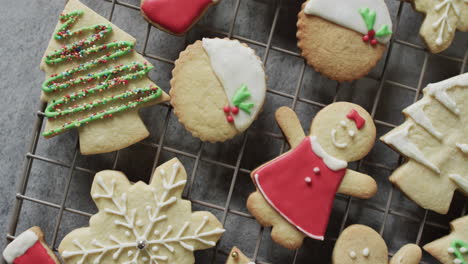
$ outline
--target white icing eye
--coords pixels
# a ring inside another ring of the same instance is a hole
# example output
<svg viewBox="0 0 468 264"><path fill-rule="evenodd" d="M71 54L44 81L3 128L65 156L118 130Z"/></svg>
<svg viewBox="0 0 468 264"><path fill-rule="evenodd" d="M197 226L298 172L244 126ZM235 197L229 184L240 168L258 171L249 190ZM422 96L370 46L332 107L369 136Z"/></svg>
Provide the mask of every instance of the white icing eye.
<svg viewBox="0 0 468 264"><path fill-rule="evenodd" d="M356 257L356 253L354 251L350 251L349 254L349 255L351 259L355 259Z"/></svg>
<svg viewBox="0 0 468 264"><path fill-rule="evenodd" d="M350 137L354 137L355 135L355 131L353 130L349 130L348 133Z"/></svg>
<svg viewBox="0 0 468 264"><path fill-rule="evenodd" d="M318 167L314 167L313 171L314 171L315 174L319 174L320 173L320 169Z"/></svg>
<svg viewBox="0 0 468 264"><path fill-rule="evenodd" d="M310 177L305 177L305 179L304 179L306 183L311 183L311 181L312 181Z"/></svg>
<svg viewBox="0 0 468 264"><path fill-rule="evenodd" d="M362 252L363 256L368 257L370 252L369 253L369 248L364 248Z"/></svg>
<svg viewBox="0 0 468 264"><path fill-rule="evenodd" d="M341 122L340 120L340 126L345 127L346 127L346 121L342 120Z"/></svg>

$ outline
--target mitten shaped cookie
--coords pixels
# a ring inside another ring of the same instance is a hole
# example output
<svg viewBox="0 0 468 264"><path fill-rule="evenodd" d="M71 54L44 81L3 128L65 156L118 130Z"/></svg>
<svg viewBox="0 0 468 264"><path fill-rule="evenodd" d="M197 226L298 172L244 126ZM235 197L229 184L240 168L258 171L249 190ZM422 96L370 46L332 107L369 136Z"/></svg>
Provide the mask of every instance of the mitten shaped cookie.
<svg viewBox="0 0 468 264"><path fill-rule="evenodd" d="M373 229L363 225L353 225L346 228L339 237L336 243L333 251L332 260L333 264L418 264L421 259L422 255L421 249L416 244L407 244L398 251L389 262L388 259L388 249L386 243L378 233Z"/></svg>
<svg viewBox="0 0 468 264"><path fill-rule="evenodd" d="M412 200L424 208L443 214L448 212L455 190L459 190L468 196L468 140L466 136L468 132L468 121L466 117L468 113L468 73L460 75L437 83L430 84L423 90L424 96L421 100L403 110L406 118L405 122L385 135L380 139L385 143L406 157L408 161L394 171L389 180L402 190Z"/></svg>
<svg viewBox="0 0 468 264"><path fill-rule="evenodd" d="M272 235L273 240L286 248L293 249L300 247L305 236L323 241L336 192L364 199L372 197L377 191L377 184L370 176L348 169L348 162L355 161L363 158L370 150L374 144L376 133L376 129L372 118L366 110L355 104L344 102L338 102L330 105L321 110L312 121L310 135L306 136L295 113L290 108L284 107L279 108L276 113L276 119L292 149L275 159L255 169L250 175L258 190L249 196L247 203L248 209L262 226L273 226Z"/></svg>
<svg viewBox="0 0 468 264"><path fill-rule="evenodd" d="M116 171L103 171L96 174L91 191L91 195L99 210L97 214L91 217L89 227L77 229L66 235L59 247L59 251L68 264L97 263L165 263L194 264L194 258L193 251L213 247L224 232L221 224L212 213L200 211L191 213L191 201L181 199L182 192L186 182L186 172L179 160L175 158L158 167L155 171L153 178L149 186L142 182L131 184L123 173Z"/></svg>
<svg viewBox="0 0 468 264"><path fill-rule="evenodd" d="M226 264L255 264L255 263L250 261L248 257L247 257L236 247L234 247L229 254L227 259Z"/></svg>
<svg viewBox="0 0 468 264"><path fill-rule="evenodd" d="M47 118L44 137L52 137L74 128L78 128L80 140L80 149L82 154L93 154L109 152L124 148L137 142L147 137L149 133L140 117L138 112L140 108L170 100L169 96L158 87L146 76L153 67L148 61L134 51L135 39L77 0L70 0L65 7L53 36L45 53L41 66L47 77L42 86L42 93L41 100L48 103L44 113Z"/></svg>
<svg viewBox="0 0 468 264"><path fill-rule="evenodd" d="M41 229L35 226L29 229L22 233L13 241L7 246L3 252L3 257L7 263L14 264L60 264L59 260L47 245L44 240L44 235Z"/></svg>
<svg viewBox="0 0 468 264"><path fill-rule="evenodd" d="M452 232L448 235L425 245L423 248L443 264L468 264L468 216L464 216L455 220L451 222L451 226Z"/></svg>

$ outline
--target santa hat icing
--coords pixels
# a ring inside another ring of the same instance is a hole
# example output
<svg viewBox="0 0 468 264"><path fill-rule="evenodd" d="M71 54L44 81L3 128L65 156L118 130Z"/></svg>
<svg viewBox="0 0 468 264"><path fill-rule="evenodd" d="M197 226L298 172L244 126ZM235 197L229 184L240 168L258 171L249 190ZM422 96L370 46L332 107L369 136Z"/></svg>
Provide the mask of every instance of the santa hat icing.
<svg viewBox="0 0 468 264"><path fill-rule="evenodd" d="M21 234L13 241L7 246L3 252L3 256L7 263L20 264L54 264L58 263L48 254L48 249L44 247L39 238L38 234L31 229L29 229Z"/></svg>

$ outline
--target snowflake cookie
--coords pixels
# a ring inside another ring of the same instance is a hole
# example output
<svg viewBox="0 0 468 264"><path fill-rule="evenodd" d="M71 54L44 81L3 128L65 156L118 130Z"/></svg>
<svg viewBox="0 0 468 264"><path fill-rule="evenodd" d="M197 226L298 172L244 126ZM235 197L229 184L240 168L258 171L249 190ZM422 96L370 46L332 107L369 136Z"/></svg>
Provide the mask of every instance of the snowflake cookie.
<svg viewBox="0 0 468 264"><path fill-rule="evenodd" d="M433 53L438 53L449 47L453 40L456 30L464 31L468 31L468 0L410 0L417 11L427 14L426 16L420 30L420 34L424 40L429 49Z"/></svg>
<svg viewBox="0 0 468 264"><path fill-rule="evenodd" d="M468 264L468 216L464 216L455 220L451 222L451 226L452 232L448 235L425 245L423 248L443 264Z"/></svg>
<svg viewBox="0 0 468 264"><path fill-rule="evenodd" d="M468 196L468 140L467 136L468 126L468 121L466 117L468 113L468 73L460 75L437 83L429 84L423 91L425 97L402 111L406 117L405 122L385 135L380 139L385 143L406 157L408 161L394 171L389 180L398 187L411 199L424 208L443 214L448 212L454 193L457 189Z"/></svg>
<svg viewBox="0 0 468 264"><path fill-rule="evenodd" d="M114 263L129 264L148 263L152 264L167 263L190 264L194 263L193 251L213 247L225 230L215 216L208 212L191 212L191 202L180 198L186 182L186 172L178 159L175 158L163 164L155 170L153 179L149 186L142 182L131 184L123 173L116 171L103 171L96 174L91 191L91 195L99 210L97 214L91 217L89 227L74 230L64 238L59 247L59 251L67 263L84 264Z"/></svg>
<svg viewBox="0 0 468 264"><path fill-rule="evenodd" d="M236 247L234 247L229 254L227 259L226 264L255 264L254 262L250 261L248 257L247 257Z"/></svg>

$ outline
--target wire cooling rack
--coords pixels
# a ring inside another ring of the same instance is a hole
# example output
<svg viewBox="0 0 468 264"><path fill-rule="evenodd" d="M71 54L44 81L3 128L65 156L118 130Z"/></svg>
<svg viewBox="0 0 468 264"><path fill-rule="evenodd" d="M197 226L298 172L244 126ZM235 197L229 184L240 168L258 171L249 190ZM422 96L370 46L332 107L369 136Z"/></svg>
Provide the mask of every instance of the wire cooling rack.
<svg viewBox="0 0 468 264"><path fill-rule="evenodd" d="M376 198L365 201L337 194L326 239L322 242L306 239L303 247L292 252L281 248L270 240L270 228L265 229L259 226L245 208L245 202L248 195L254 188L248 177L250 170L287 150L287 145L271 117L278 106L288 105L297 111L306 131L310 121L319 109L337 100L353 101L362 105L372 114L380 136L403 121L400 110L419 99L423 88L429 82L435 82L467 71L468 43L466 34L459 33L451 51L436 55L429 53L417 38L409 41L418 29L423 16L416 14L406 2L395 0L387 0L394 20L394 37L380 63L368 77L350 84L342 84L324 79L307 66L296 47L278 44L277 38L294 37L296 16L301 2L288 0L222 0L221 4L209 11L207 16L190 33L176 54L192 42L189 37L195 35L194 40L203 36L229 37L248 43L260 53L270 78L267 101L274 97L279 103L271 104L267 102L263 114L252 128L234 140L218 144L204 143L190 139L176 147L166 141L174 131L172 108L168 105L155 106L164 116L156 134L130 148L150 148L154 154L151 172L169 156L176 156L192 164L192 168L186 166L189 176L189 180L184 192L184 198L191 200L196 210L208 210L216 214L227 230L217 247L196 254L197 263L224 263L229 248L236 245L257 263L329 263L334 242L342 230L351 223L362 223L372 226L384 237L389 247L390 257L402 245L408 243L424 244L449 232L448 222L467 213L467 198L456 195L449 214L441 216L420 208L406 198L387 181L388 176L402 162L402 158L379 143L365 159L353 165L357 170L365 172L375 177L379 185L379 192ZM26 210L24 204L28 203L28 208L43 206L54 209L52 234L48 234L50 244L55 250L64 234L68 233L73 228L63 225L65 214L87 219L94 213L72 206L67 206L69 197L75 186L73 179L76 173L87 174L91 180L99 166L79 166L77 161L80 157L76 133L67 134L74 142L75 146L69 162L52 155L38 153L38 147L44 139L41 135L44 119L45 104L41 104L35 123L30 146L27 152L9 228L6 236L9 242L21 231L18 227ZM61 170L50 170L54 177L64 177L63 190L59 202L27 194L34 163L39 162ZM151 50L151 32L159 31L146 23L146 33L140 53L150 60L161 63L164 74L169 75L174 63L174 57L159 55L167 54L163 48L155 55ZM106 4L110 8L106 16L110 21L115 20L116 8L139 11L138 0L95 0ZM208 182L214 180L220 171L227 171L229 178L216 181L225 192L225 199L220 202L213 202L209 195L216 191L196 181ZM262 42L256 36L256 29L239 27L249 16L259 16L265 13L269 14L256 27L264 29L267 34ZM285 83L272 73L279 64L284 64L280 72L295 69L293 82L287 81L291 89L281 89ZM216 17L225 24L224 30L202 25L223 9L228 16ZM126 149L112 153L112 169L120 169L119 163L128 163L132 157L121 158ZM270 146L273 141L276 147L272 154L267 154L262 147ZM206 178L200 178L206 164L212 168ZM425 254L422 263L438 263L433 258ZM199 199L195 193L202 189L208 199ZM317 93L324 93L327 100L318 99ZM233 158L225 158L220 153L229 152ZM40 218L44 215L29 215L29 218ZM179 146L194 145L189 150ZM284 22L291 27L282 28ZM263 141L262 145L256 145L256 141ZM408 81L408 75L415 81ZM148 174L142 179L148 181ZM128 18L125 23L133 23ZM167 87L168 83L158 84Z"/></svg>

